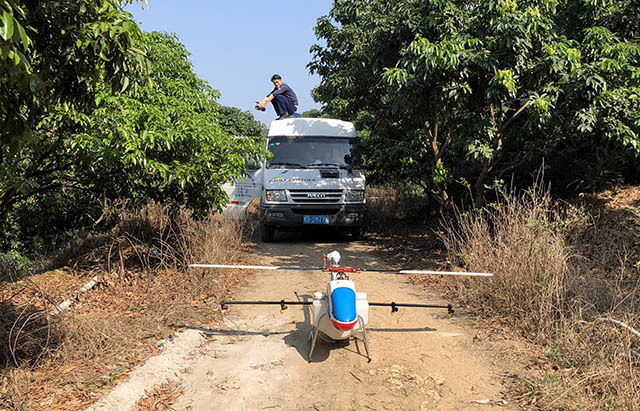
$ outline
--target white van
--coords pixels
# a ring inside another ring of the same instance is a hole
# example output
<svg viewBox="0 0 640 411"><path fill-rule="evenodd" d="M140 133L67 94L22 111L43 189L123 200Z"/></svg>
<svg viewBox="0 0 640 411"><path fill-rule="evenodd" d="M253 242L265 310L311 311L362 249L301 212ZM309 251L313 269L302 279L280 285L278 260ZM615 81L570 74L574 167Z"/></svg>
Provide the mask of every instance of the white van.
<svg viewBox="0 0 640 411"><path fill-rule="evenodd" d="M240 202L248 204L256 193L256 185L260 185L260 208L262 216L261 237L264 242L274 241L276 230L291 230L303 227L334 227L350 232L353 239L358 239L366 217L365 178L361 171L348 169L353 139L357 136L352 123L339 120L311 118L294 118L273 121L269 129L267 147L274 155L257 170L249 170L247 179L236 182L235 194L226 189L233 206L224 211L228 214L243 214L239 212L226 210L243 208Z"/></svg>
<svg viewBox="0 0 640 411"><path fill-rule="evenodd" d="M262 178L263 184L260 205L262 216L262 240L266 242L274 240L275 231L279 229L285 230L307 226L330 226L349 230L354 239L359 238L366 215L365 184L364 174L358 170L347 170L351 154L351 146L356 135L353 123L333 119L299 118L273 121L269 129L267 147L274 154L264 165Z"/></svg>

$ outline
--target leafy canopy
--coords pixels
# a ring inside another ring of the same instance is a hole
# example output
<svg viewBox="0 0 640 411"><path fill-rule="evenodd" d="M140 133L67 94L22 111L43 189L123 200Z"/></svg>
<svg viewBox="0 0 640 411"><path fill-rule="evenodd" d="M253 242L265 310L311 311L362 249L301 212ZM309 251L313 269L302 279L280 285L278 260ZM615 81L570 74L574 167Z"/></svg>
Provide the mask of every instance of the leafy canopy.
<svg viewBox="0 0 640 411"><path fill-rule="evenodd" d="M220 206L228 200L220 186L227 181L243 176L245 168L245 155L252 156L262 152L260 137L264 129L252 117L233 108L223 108L215 101L220 95L209 84L197 77L188 59L189 53L175 36L155 32L145 35L146 52L151 66L151 75L155 86L113 95L106 89L99 96L100 105L90 117L86 131L77 135L72 144L87 163L79 165L78 169L90 168L92 172L87 174L86 184L91 186L93 191L105 196L139 199L150 198L179 205L183 204L200 213L204 213L212 206Z"/></svg>
<svg viewBox="0 0 640 411"><path fill-rule="evenodd" d="M82 113L72 105L62 104L55 106L34 132L34 143L23 148L21 156L2 164L6 178L0 181L4 189L4 207L41 192L66 188L82 189L97 198L125 198L143 201L149 198L187 206L203 214L212 205L221 206L227 199L220 186L227 181L241 176L245 169L245 154L255 155L262 152L259 136L263 131L256 121L227 108L222 109L215 99L220 95L195 74L186 49L174 36L158 33L144 34L143 47L148 58L153 86L133 87L121 93L113 93L111 89L103 86L97 90L96 107L90 114ZM131 77L134 84L145 84L146 74L141 72ZM225 127L239 138L234 138L225 132Z"/></svg>
<svg viewBox="0 0 640 411"><path fill-rule="evenodd" d="M9 155L17 155L20 149L33 138L32 131L54 106L61 104L71 104L77 111L86 112L92 107L96 89L103 82L109 82L114 90L124 90L129 85L129 73L145 69L144 53L133 45L140 39L141 33L130 14L124 11L120 0L102 0L54 1L36 0L19 1L13 0L0 0L0 163Z"/></svg>
<svg viewBox="0 0 640 411"><path fill-rule="evenodd" d="M375 179L408 181L430 190L442 204L451 205L449 191L454 180L468 186L477 206L483 203L485 190L515 170L523 174L538 166L541 156L584 164L584 152L598 152L601 147L635 156L640 153L638 142L640 127L638 103L639 66L638 22L629 20L626 16L639 14L636 2L529 0L432 1L420 0L353 0L335 2L331 12L318 20L315 34L327 44L313 46L310 70L323 78L313 97L325 104L324 111L337 116L356 119L365 130L360 148L361 161Z"/></svg>
<svg viewBox="0 0 640 411"><path fill-rule="evenodd" d="M119 93L104 85L96 86L95 109L86 114L71 104L56 104L33 130L32 142L23 147L19 155L5 160L0 167L0 210L16 210L20 219L18 226L27 228L29 219L42 218L58 208L55 221L32 227L34 233L45 236L59 225L86 224L75 217L97 215L103 199L127 199L139 203L153 199L175 207L185 205L199 215L204 215L212 206L220 208L228 199L220 186L226 182L241 177L246 169L246 159L265 154L262 136L265 127L248 114L234 108L222 107L215 101L220 94L196 75L188 59L189 53L173 34L151 33L143 35L139 45L147 57L150 71L130 74L130 87ZM149 76L153 81L153 86L148 85Z"/></svg>

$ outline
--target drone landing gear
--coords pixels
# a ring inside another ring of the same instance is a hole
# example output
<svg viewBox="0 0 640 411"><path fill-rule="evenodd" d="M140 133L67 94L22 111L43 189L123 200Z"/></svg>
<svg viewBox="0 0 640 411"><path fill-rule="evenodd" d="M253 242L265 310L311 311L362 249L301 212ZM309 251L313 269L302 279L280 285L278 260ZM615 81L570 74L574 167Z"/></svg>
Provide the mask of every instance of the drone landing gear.
<svg viewBox="0 0 640 411"><path fill-rule="evenodd" d="M363 320L361 316L358 316L359 321L363 338L363 341L365 346L366 354L369 363L370 361L371 363L371 358L369 349L368 340L366 332L366 328Z"/></svg>
<svg viewBox="0 0 640 411"><path fill-rule="evenodd" d="M312 356L316 345L319 332L320 332L319 327L312 326L312 329L310 333L309 338L311 344L308 356L308 362L311 363L312 361ZM362 335L362 340L365 346L366 356L369 362L371 362L371 359L366 331L366 327L363 319L359 314L358 321L360 326L360 330ZM320 322L324 316L327 316L327 314L323 314L318 318L317 324L320 324ZM354 336L355 340L358 338Z"/></svg>

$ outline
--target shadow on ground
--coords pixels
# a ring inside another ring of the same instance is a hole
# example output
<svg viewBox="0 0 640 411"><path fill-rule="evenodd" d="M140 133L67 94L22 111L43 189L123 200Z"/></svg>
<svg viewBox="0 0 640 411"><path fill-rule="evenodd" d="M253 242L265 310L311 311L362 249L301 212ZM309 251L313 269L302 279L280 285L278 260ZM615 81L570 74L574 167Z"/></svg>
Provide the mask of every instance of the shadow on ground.
<svg viewBox="0 0 640 411"><path fill-rule="evenodd" d="M32 366L40 361L62 343L64 337L55 317L50 319L46 312L41 309L29 304L21 307L16 307L8 301L0 301L0 370L25 365Z"/></svg>
<svg viewBox="0 0 640 411"><path fill-rule="evenodd" d="M311 305L302 305L302 309L304 320L295 322L296 329L290 331L252 330L239 328L235 329L207 328L188 325L172 325L177 328L197 330L207 337L218 336L261 336L268 337L274 335L283 335L283 342L287 345L295 348L299 355L308 362L311 343L312 323ZM344 340L333 340L320 333L310 362L322 362L328 359L333 350L343 349L366 359L366 352L361 335ZM367 328L367 333L422 333L435 332L438 330L430 327L394 328ZM296 295L299 301L311 302L313 297L309 294Z"/></svg>

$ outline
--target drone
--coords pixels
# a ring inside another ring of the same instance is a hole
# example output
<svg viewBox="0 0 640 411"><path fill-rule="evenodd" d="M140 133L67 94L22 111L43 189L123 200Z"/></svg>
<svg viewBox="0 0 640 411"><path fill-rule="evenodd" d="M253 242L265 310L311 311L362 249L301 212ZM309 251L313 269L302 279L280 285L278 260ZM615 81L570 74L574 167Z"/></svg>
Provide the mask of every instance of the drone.
<svg viewBox="0 0 640 411"><path fill-rule="evenodd" d="M387 303L369 302L366 293L356 291L355 282L349 279L349 274L365 272L375 272L395 274L419 274L459 276L492 277L493 273L469 272L450 272L444 271L365 269L339 266L341 256L338 251L333 251L323 256L323 267L291 267L246 265L192 264L188 267L197 268L272 270L315 271L321 271L330 273L330 279L327 283L326 291L315 292L312 301L229 301L221 301L221 310L223 314L228 310L230 305L279 305L282 314L291 305L312 305L312 325L309 337L310 346L307 360L311 363L313 354L319 335L324 340L334 343L360 337L364 344L368 362L371 361L366 328L368 321L369 306L382 306L391 307L391 314L398 312L399 307L446 309L449 317L453 315L454 310L451 304L444 305L428 304L399 303L393 302Z"/></svg>

